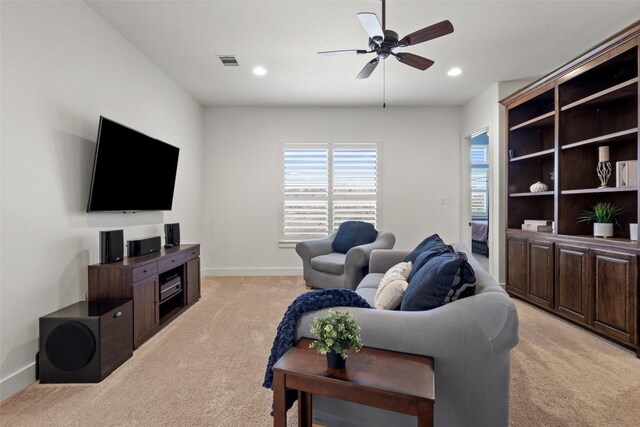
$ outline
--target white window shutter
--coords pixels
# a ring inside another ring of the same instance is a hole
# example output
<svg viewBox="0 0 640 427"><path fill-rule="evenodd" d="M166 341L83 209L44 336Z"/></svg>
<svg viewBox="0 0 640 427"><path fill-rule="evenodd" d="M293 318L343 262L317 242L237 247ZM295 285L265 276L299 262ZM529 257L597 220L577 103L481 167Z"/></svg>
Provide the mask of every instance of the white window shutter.
<svg viewBox="0 0 640 427"><path fill-rule="evenodd" d="M283 153L284 160L283 175L283 216L281 241L286 242L295 241L324 236L338 228L341 223L348 220L359 220L369 222L376 226L378 221L378 152L376 144L370 144L311 143L307 144L286 144Z"/></svg>

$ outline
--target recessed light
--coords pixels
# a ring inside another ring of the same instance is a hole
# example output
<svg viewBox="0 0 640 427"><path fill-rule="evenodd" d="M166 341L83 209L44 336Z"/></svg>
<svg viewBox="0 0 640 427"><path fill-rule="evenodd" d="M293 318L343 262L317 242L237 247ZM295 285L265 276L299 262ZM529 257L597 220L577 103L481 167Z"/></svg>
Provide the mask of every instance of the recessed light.
<svg viewBox="0 0 640 427"><path fill-rule="evenodd" d="M261 66L258 66L253 69L253 73L258 76L263 76L267 74L267 70L265 68Z"/></svg>
<svg viewBox="0 0 640 427"><path fill-rule="evenodd" d="M462 72L462 70L458 67L452 67L447 73L447 75L452 77L457 76L459 76Z"/></svg>

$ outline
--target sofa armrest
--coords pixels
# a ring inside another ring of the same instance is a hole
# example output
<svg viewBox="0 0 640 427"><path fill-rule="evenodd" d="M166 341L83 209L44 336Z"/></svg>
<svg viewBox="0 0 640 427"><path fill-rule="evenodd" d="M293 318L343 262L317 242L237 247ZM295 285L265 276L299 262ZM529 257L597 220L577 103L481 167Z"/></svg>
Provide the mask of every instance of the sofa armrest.
<svg viewBox="0 0 640 427"><path fill-rule="evenodd" d="M309 262L312 257L328 254L333 252L332 245L333 241L335 238L336 233L335 232L323 238L301 241L296 244L296 251L303 261L304 262Z"/></svg>
<svg viewBox="0 0 640 427"><path fill-rule="evenodd" d="M370 255L373 250L384 249L392 249L395 243L395 237L393 233L387 232L380 232L375 241L371 243L354 247L347 252L345 262L345 268L361 268L367 266L370 262Z"/></svg>
<svg viewBox="0 0 640 427"><path fill-rule="evenodd" d="M371 252L369 267L369 273L385 273L393 266L403 261L406 256L410 253L410 251L398 250L394 250L386 249L388 250L377 249Z"/></svg>

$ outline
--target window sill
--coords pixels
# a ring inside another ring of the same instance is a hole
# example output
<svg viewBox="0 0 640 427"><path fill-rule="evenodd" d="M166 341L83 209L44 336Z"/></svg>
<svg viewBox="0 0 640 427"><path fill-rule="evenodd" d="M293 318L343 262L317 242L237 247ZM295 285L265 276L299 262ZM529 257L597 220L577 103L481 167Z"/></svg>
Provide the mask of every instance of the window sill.
<svg viewBox="0 0 640 427"><path fill-rule="evenodd" d="M279 241L278 242L278 248L295 248L297 243L298 243L298 240L281 240Z"/></svg>

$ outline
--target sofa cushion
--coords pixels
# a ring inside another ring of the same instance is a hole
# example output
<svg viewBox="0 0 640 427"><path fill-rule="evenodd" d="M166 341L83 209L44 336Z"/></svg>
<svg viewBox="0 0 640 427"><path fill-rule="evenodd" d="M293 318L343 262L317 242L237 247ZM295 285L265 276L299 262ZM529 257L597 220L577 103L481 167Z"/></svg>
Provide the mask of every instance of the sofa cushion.
<svg viewBox="0 0 640 427"><path fill-rule="evenodd" d="M383 273L369 273L361 280L356 289L362 289L369 288L376 289L379 287L381 279L385 276Z"/></svg>
<svg viewBox="0 0 640 427"><path fill-rule="evenodd" d="M361 221L344 221L339 227L335 237L332 243L332 247L335 252L345 254L353 247L375 242L378 232L372 224Z"/></svg>
<svg viewBox="0 0 640 427"><path fill-rule="evenodd" d="M429 310L468 296L474 295L476 278L473 269L467 261L466 255L461 252L450 252L446 251L437 256L431 258L411 279L407 290L401 302L401 311L416 311Z"/></svg>
<svg viewBox="0 0 640 427"><path fill-rule="evenodd" d="M372 288L357 288L356 293L366 300L370 305L370 306L374 307L374 305L376 289Z"/></svg>
<svg viewBox="0 0 640 427"><path fill-rule="evenodd" d="M376 292L374 304L376 308L380 309L391 310L396 309L400 304L403 296L408 286L407 280L412 268L412 262L402 262L395 265L388 270L380 281L380 283Z"/></svg>
<svg viewBox="0 0 640 427"><path fill-rule="evenodd" d="M318 271L335 274L344 274L345 261L346 255L341 253L331 253L329 254L316 256L310 260L310 264L312 268Z"/></svg>
<svg viewBox="0 0 640 427"><path fill-rule="evenodd" d="M435 250L440 249L446 246L444 242L438 234L434 234L424 239L411 253L409 253L404 259L405 262L412 262L414 265L414 271L416 268L416 260L419 255L425 250Z"/></svg>

